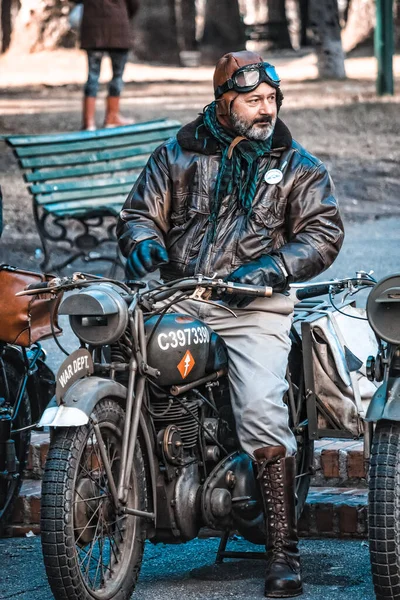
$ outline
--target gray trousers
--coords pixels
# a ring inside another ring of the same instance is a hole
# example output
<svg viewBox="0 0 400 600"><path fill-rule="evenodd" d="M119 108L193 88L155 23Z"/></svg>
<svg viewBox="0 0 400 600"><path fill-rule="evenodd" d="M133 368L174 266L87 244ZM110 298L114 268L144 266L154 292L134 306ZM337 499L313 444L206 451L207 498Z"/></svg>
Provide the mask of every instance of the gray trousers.
<svg viewBox="0 0 400 600"><path fill-rule="evenodd" d="M237 319L224 309L193 300L185 300L173 305L173 310L194 316L205 322L224 339L228 349L229 359L229 377L232 405L239 440L243 450L253 457L254 450L267 446L286 446L287 455L293 455L296 451L296 440L288 425L288 409L282 399L288 387L285 375L291 343L289 336L293 312L293 302L289 297L276 293L272 298L256 298L246 309L234 309Z"/></svg>

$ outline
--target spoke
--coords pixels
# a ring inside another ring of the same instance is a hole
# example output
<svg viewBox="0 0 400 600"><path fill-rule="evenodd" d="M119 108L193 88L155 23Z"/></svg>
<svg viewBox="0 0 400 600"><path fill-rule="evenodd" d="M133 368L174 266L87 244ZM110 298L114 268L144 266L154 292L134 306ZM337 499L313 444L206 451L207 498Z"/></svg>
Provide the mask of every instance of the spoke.
<svg viewBox="0 0 400 600"><path fill-rule="evenodd" d="M94 584L93 584L90 578L89 572L90 570L90 562L91 564L93 550L95 546L94 540L92 540L90 549L89 553L89 557L87 566L86 571L86 576L89 581L91 585L92 589L94 589L95 581ZM96 527L95 536L99 526L99 522L98 520Z"/></svg>
<svg viewBox="0 0 400 600"><path fill-rule="evenodd" d="M110 547L115 559L116 564L117 563L119 562L118 555L115 550L114 548L114 544L116 548L118 551L118 546L112 533L110 538L109 536L110 546ZM111 555L110 557L110 564L111 562Z"/></svg>
<svg viewBox="0 0 400 600"><path fill-rule="evenodd" d="M114 448L114 452L112 458L110 459L110 463L111 467L112 467L116 459L120 460L120 456L119 456L117 448Z"/></svg>
<svg viewBox="0 0 400 600"><path fill-rule="evenodd" d="M79 568L83 567L85 560L88 558L89 554L84 548L80 548L79 551L81 553L84 555L82 560L79 564ZM79 559L78 557L78 561L79 563Z"/></svg>
<svg viewBox="0 0 400 600"><path fill-rule="evenodd" d="M96 515L102 505L102 503L101 501L96 509L81 532L79 536L75 541L75 544L77 544L81 538L83 534L86 530L90 524L92 520ZM74 526L74 531L76 531L80 528L75 528ZM96 529L97 531L97 527L96 525Z"/></svg>
<svg viewBox="0 0 400 600"><path fill-rule="evenodd" d="M102 553L102 544L100 540L101 538L99 537L97 541L100 549L100 556L98 561L94 579L96 583L99 569L102 565L103 556ZM103 569L101 568L101 581L103 581Z"/></svg>
<svg viewBox="0 0 400 600"><path fill-rule="evenodd" d="M102 499L111 498L111 496L110 494L98 496L91 497L86 499L84 498L76 491L76 494L80 496L83 499L75 501L74 500L74 504L79 504L83 502L87 503L88 505L89 501L98 500Z"/></svg>
<svg viewBox="0 0 400 600"><path fill-rule="evenodd" d="M106 489L100 485L99 481L93 478L93 477L87 470L82 467L82 470L84 470L89 479L102 491L106 494L108 495L108 493Z"/></svg>

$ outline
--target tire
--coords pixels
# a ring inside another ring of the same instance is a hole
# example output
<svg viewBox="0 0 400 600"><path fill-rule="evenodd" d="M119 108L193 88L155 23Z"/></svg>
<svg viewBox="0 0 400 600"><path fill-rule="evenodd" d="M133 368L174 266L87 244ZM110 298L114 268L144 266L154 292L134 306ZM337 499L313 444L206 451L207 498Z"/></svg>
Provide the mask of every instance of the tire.
<svg viewBox="0 0 400 600"><path fill-rule="evenodd" d="M26 465L30 442L31 432L28 430L15 434L11 434L15 444L15 448L18 471L13 479L0 478L0 537L3 533L8 523L22 484L22 476ZM22 397L17 416L13 424L13 429L18 429L31 426L31 414L29 398L25 390ZM5 368L10 396L13 402L16 401L19 388L21 381L21 376L17 369L9 363L5 362ZM4 397L4 389L5 383L2 378L0 370L0 397Z"/></svg>
<svg viewBox="0 0 400 600"><path fill-rule="evenodd" d="M51 589L56 600L128 600L134 590L141 566L145 536L144 519L131 516L117 516L114 511L108 482L96 444L92 421L85 426L56 430L49 449L42 488L42 511L41 516L42 548L45 566ZM103 399L94 410L108 454L111 459L114 479L118 485L123 427L125 413L117 403L110 399ZM137 443L133 462L131 486L127 503L128 507L143 510L147 509L147 488L144 458L139 443Z"/></svg>
<svg viewBox="0 0 400 600"><path fill-rule="evenodd" d="M383 420L377 423L373 439L369 477L368 523L370 558L373 582L377 600L400 600L400 423Z"/></svg>

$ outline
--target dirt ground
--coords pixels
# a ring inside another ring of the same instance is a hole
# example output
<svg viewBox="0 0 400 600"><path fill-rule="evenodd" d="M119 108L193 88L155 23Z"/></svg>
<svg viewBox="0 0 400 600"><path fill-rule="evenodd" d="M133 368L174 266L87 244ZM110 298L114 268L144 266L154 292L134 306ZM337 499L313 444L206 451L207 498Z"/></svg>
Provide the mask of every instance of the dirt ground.
<svg viewBox="0 0 400 600"><path fill-rule="evenodd" d="M323 82L316 79L315 59L310 53L296 58L292 55L272 58L281 76L285 99L280 115L292 131L293 137L328 165L335 183L345 220L380 218L384 216L400 216L400 55L395 58L396 95L378 98L375 92L376 63L373 57L350 58L345 62L349 79L342 81ZM30 197L22 178L22 174L11 151L1 139L1 135L71 131L80 128L82 85L85 74L84 56L79 50L58 52L11 58L7 56L0 59L0 183L3 190L5 231L0 246L3 260L11 250L31 254L38 243L32 216ZM212 98L212 68L185 69L129 64L125 76L127 83L124 90L122 104L124 114L139 121L163 117L178 118L182 123L189 122ZM98 126L103 118L106 89L104 83L99 97ZM109 66L105 63L101 81L107 81Z"/></svg>

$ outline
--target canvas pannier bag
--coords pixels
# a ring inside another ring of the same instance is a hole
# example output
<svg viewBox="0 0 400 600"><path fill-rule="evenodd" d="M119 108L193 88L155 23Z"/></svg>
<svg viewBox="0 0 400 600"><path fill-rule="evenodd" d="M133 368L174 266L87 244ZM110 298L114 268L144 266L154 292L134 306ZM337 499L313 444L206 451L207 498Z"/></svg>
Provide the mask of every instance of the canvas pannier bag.
<svg viewBox="0 0 400 600"><path fill-rule="evenodd" d="M332 312L326 313L312 323L311 335L315 392L319 400L333 417L346 430L358 438L363 432L363 418L369 403L376 389L375 384L366 378L366 361L369 355L376 355L378 347L375 336L367 320L357 320L366 317L366 310L348 305L340 310L359 319L355 319L338 312ZM323 414L318 414L318 428L327 428L327 422Z"/></svg>
<svg viewBox="0 0 400 600"><path fill-rule="evenodd" d="M51 294L44 293L39 296L15 296L17 292L23 291L29 285L48 281L56 277L52 275L18 269L12 266L0 264L0 341L28 347L35 342L53 335L52 328L57 335L62 332L57 321L57 311L62 295L60 294L55 297Z"/></svg>

